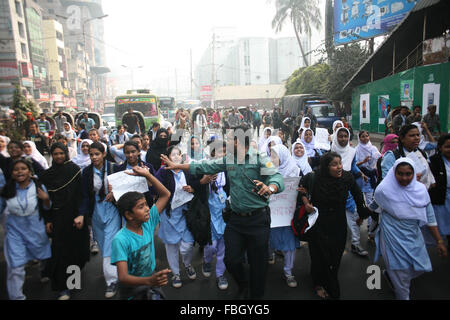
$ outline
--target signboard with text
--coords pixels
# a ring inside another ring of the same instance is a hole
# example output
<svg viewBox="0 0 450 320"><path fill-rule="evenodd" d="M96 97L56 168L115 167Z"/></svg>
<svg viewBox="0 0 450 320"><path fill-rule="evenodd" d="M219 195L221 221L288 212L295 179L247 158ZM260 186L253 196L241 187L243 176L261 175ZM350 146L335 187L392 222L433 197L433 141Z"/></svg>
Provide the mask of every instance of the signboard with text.
<svg viewBox="0 0 450 320"><path fill-rule="evenodd" d="M334 41L335 45L340 45L361 40L368 39L388 33L405 18L410 11L416 4L416 0L387 0L383 1L367 0L334 0Z"/></svg>

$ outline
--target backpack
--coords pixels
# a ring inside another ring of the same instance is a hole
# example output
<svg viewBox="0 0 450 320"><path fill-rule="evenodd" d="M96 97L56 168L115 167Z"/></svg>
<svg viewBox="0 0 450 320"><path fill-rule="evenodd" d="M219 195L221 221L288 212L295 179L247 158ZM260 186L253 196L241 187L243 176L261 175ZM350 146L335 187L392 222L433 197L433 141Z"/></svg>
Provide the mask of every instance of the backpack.
<svg viewBox="0 0 450 320"><path fill-rule="evenodd" d="M307 228L310 227L308 218L312 213L307 214L304 203L301 206L296 208L293 218L291 221L291 227L295 236L302 241L308 241L308 235L306 231ZM314 187L315 178L315 174L313 171L312 178L311 188L309 189L309 193L311 193Z"/></svg>
<svg viewBox="0 0 450 320"><path fill-rule="evenodd" d="M208 244L212 244L211 229L211 220L208 202L203 203L198 195L195 195L193 199L189 203L187 210L183 210L186 220L186 224L188 229L191 233L194 239L200 246L204 246Z"/></svg>

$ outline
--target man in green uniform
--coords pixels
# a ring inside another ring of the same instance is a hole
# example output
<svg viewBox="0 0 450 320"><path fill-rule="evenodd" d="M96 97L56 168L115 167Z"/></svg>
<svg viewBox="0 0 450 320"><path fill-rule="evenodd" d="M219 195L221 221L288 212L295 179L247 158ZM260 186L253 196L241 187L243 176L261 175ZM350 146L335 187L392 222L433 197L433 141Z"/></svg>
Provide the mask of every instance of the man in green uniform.
<svg viewBox="0 0 450 320"><path fill-rule="evenodd" d="M176 164L170 161L166 156L162 155L161 159L166 163L168 170L173 169L189 170L192 175L211 175L222 172L227 172L230 189L230 203L232 212L228 220L224 234L225 244L225 266L239 286L239 298L262 299L264 294L268 255L268 246L271 220L268 197L264 197L284 191L283 178L266 154L260 152L250 147L250 140L251 134L244 134L252 131L245 126L238 126L235 131L229 130L227 134L227 155L223 158L210 161L205 161L188 164ZM250 275L246 275L243 263L246 251L250 268Z"/></svg>

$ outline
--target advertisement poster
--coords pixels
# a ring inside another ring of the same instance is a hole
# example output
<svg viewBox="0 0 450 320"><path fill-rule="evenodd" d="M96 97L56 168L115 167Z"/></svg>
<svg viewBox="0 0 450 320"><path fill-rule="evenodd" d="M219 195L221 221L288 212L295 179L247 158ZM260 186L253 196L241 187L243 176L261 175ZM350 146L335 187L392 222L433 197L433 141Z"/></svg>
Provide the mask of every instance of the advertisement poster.
<svg viewBox="0 0 450 320"><path fill-rule="evenodd" d="M416 4L416 0L386 0L382 1L372 0L334 0L334 41L335 45L339 45L370 38L384 34L390 31L403 20L410 11Z"/></svg>
<svg viewBox="0 0 450 320"><path fill-rule="evenodd" d="M423 89L423 97L422 110L422 114L424 115L429 112L427 111L429 105L436 105L436 113L439 114L440 100L440 84L430 83L427 84L424 84Z"/></svg>
<svg viewBox="0 0 450 320"><path fill-rule="evenodd" d="M404 105L409 107L412 106L412 103L414 99L414 80L403 80L402 82L401 80L400 97L401 105Z"/></svg>
<svg viewBox="0 0 450 320"><path fill-rule="evenodd" d="M389 95L380 95L382 96L378 96L378 106L380 118L384 119L388 116L387 111L387 106L390 104L389 99Z"/></svg>
<svg viewBox="0 0 450 320"><path fill-rule="evenodd" d="M360 95L360 122L361 124L366 123L370 123L370 94L362 94L364 95Z"/></svg>

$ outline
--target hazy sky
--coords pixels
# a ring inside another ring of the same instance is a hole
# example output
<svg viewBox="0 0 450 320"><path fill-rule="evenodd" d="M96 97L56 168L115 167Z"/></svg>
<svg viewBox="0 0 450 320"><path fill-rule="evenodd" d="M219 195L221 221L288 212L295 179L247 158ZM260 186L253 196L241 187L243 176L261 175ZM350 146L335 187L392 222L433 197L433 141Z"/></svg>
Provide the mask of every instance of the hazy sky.
<svg viewBox="0 0 450 320"><path fill-rule="evenodd" d="M175 87L175 68L177 73L178 93L190 91L189 75L190 71L190 48L193 53L193 69L211 41L214 27L218 27L216 33L234 34L238 37L278 37L295 36L291 24L286 24L282 32L277 34L271 29L271 24L275 11L274 1L264 0L130 0L123 1L110 0L103 0L103 13L110 15L104 19L105 27L105 39L108 65L119 79L117 86L120 91L131 87L131 72L120 65L137 66L143 65L144 69L139 69L134 72L135 89L150 86L157 94L166 95L169 86L174 95ZM324 11L323 0L321 0L321 11ZM219 27L231 27L234 29L223 29Z"/></svg>

